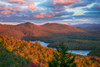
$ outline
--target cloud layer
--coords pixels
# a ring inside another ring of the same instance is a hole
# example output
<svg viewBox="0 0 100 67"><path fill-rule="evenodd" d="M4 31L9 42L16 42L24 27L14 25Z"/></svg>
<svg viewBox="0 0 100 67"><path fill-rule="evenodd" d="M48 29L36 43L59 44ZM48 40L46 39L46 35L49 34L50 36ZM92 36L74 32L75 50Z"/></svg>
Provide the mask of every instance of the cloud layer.
<svg viewBox="0 0 100 67"><path fill-rule="evenodd" d="M100 23L100 3L99 5L100 1L100 0L41 0L43 1L39 0L0 0L0 22L17 22L17 23L30 21L33 22L41 23L48 22L64 23L70 24L83 23ZM71 20L69 21L63 21L65 20ZM82 20L86 20L87 21L82 21Z"/></svg>

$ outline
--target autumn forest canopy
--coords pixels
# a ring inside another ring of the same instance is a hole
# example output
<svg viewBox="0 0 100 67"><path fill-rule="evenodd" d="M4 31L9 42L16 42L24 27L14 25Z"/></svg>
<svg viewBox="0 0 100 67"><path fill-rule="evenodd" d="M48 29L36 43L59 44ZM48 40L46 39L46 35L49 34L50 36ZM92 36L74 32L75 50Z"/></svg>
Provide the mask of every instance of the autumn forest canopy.
<svg viewBox="0 0 100 67"><path fill-rule="evenodd" d="M39 67L48 67L48 61L50 63L50 62L54 62L54 61L52 61L52 60L54 56L57 58L57 56L58 56L58 58L60 58L60 56L65 56L66 55L66 57L68 58L67 56L75 56L75 55L70 55L70 54L69 55L67 54L67 55L65 54L65 52L64 52L66 49L63 46L61 46L63 53L61 53L61 55L59 54L59 49L58 52L51 48L43 47L43 46L41 46L41 44L36 41L34 44L30 42L28 42L23 40L19 40L12 37L5 37L5 36L2 36L0 35L0 51L2 52L0 53L0 66L2 67L3 66L3 67L12 66L14 67L18 66L18 67L27 66L27 67L34 67L35 66L35 67L38 67L39 66ZM84 66L83 67L91 67L92 65L93 67L99 67L100 66L100 58L99 57L92 57L91 55L89 58L88 56L81 56L81 55L76 55L75 59L73 60L73 57L72 60L70 59L70 62L67 63L67 64L72 63L74 61L75 65L78 67ZM56 53L56 56L55 56L55 53ZM62 57L62 59L65 57ZM71 58L71 57L68 57ZM64 53L64 55L63 54ZM59 55L59 56L58 55ZM56 59L57 60L57 59ZM65 60L65 59L64 59ZM66 59L67 60L67 59ZM59 60L60 61L60 60ZM75 61L74 60L75 60ZM56 61L55 61L56 62ZM62 64L62 63L61 64ZM58 65L58 64L57 64ZM74 66L73 66L74 67Z"/></svg>
<svg viewBox="0 0 100 67"><path fill-rule="evenodd" d="M85 67L89 67L93 66L98 67L100 66L100 61L99 44L100 39L99 35L100 32L97 32L97 30L89 30L84 28L78 27L73 27L68 25L53 23L49 23L42 25L39 26L29 22L26 23L17 25L5 25L1 24L0 27L0 52L1 50L0 57L0 65L1 67L4 66L6 67L9 66L9 65L15 67L13 66L23 67L21 66L34 67L46 67L50 66L54 67L58 65L58 67L61 66L68 66L72 65L72 67L81 67L81 66ZM59 51L55 51L54 49L41 46L41 44L37 41L33 44L34 43L30 42L34 40L40 40L45 42L49 42L50 43L48 46L48 47L52 47L61 48L59 45L63 40L63 46L66 47L68 48L66 49L62 47L65 52L64 53L58 50ZM67 54L65 53L68 49L85 50L92 50L89 54L89 56L76 55L68 53ZM25 41L26 40L28 41ZM63 63L60 63L61 62Z"/></svg>
<svg viewBox="0 0 100 67"><path fill-rule="evenodd" d="M0 67L100 67L100 0L0 0ZM73 53L72 51L76 51L80 51L82 52ZM90 51L84 53L81 51ZM47 44L47 46L43 45ZM69 52L71 49L71 53ZM87 53L86 55L84 54Z"/></svg>

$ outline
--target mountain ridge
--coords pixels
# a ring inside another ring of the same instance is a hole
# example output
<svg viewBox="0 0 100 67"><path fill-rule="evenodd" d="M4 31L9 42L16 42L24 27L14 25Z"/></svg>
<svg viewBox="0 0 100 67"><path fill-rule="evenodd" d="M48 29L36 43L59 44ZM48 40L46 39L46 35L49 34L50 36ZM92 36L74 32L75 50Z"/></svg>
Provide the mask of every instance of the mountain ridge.
<svg viewBox="0 0 100 67"><path fill-rule="evenodd" d="M80 27L85 28L91 30L100 30L100 24L79 24L75 25L71 25L75 27Z"/></svg>
<svg viewBox="0 0 100 67"><path fill-rule="evenodd" d="M52 37L54 39L68 39L68 37L72 37L71 38L75 36L75 37L79 37L83 36L87 37L87 36L91 37L95 37L96 38L99 34L94 35L94 32L93 34L90 32L91 31L84 28L73 27L68 25L55 23L49 23L42 25L38 25L28 22L26 23L15 25L0 25L0 34L14 37L20 39L24 39L25 37L26 40L30 40L36 38L37 41L38 38L41 39L39 38L43 39L41 38L45 39L50 38L52 41Z"/></svg>

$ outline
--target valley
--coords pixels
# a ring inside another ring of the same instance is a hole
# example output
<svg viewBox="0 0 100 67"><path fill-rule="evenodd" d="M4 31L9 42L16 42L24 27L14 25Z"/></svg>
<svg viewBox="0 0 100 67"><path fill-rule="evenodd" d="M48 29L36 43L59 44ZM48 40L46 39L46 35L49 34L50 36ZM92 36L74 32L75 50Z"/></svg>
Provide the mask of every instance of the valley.
<svg viewBox="0 0 100 67"><path fill-rule="evenodd" d="M20 67L24 66L31 67L48 67L48 61L51 61L52 60L54 56L53 53L58 51L53 50L55 49L44 47L45 46L41 46L41 45L37 40L34 44L31 42L26 41L22 40L19 40L12 37L9 37L0 35L0 51L1 49L0 58L0 66L6 66L4 67L11 66L16 66ZM80 66L87 67L92 67L90 66L95 67L99 67L100 65L100 58L95 56L85 56L74 54L76 55L75 59L76 67L82 67Z"/></svg>
<svg viewBox="0 0 100 67"><path fill-rule="evenodd" d="M51 48L60 47L58 46L57 46L60 42L64 42L66 47L66 45L67 45L70 51L71 50L92 50L96 49L94 50L100 49L100 33L99 35L100 31L92 30L88 30L84 28L78 27L73 27L68 25L55 23L48 23L41 25L36 25L32 23L28 22L26 23L15 25L4 25L0 24L0 33L1 35L5 35L11 37L12 37L23 40L30 41L42 41L47 43L51 43L46 47L53 47Z"/></svg>

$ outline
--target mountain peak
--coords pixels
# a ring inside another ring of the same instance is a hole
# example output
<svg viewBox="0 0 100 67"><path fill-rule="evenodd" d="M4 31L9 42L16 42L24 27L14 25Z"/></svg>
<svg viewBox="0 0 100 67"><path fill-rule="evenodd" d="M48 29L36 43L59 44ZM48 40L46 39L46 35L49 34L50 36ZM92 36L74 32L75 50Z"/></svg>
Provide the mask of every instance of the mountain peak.
<svg viewBox="0 0 100 67"><path fill-rule="evenodd" d="M47 23L43 25L52 25L50 24L54 25L55 24L60 24L58 23Z"/></svg>
<svg viewBox="0 0 100 67"><path fill-rule="evenodd" d="M30 22L25 22L27 23L23 23L26 24L34 24Z"/></svg>
<svg viewBox="0 0 100 67"><path fill-rule="evenodd" d="M38 27L38 26L30 22L25 22L27 23L20 24L17 26L22 26L30 28L37 27Z"/></svg>
<svg viewBox="0 0 100 67"><path fill-rule="evenodd" d="M70 26L65 24L55 23L47 23L41 26L47 26L48 27L49 26L50 27L52 26L57 27L55 26L59 27L63 27L61 26L66 27L72 27Z"/></svg>
<svg viewBox="0 0 100 67"><path fill-rule="evenodd" d="M18 24L21 25L30 25L28 26L32 25L36 25L30 22L25 22L27 23Z"/></svg>

